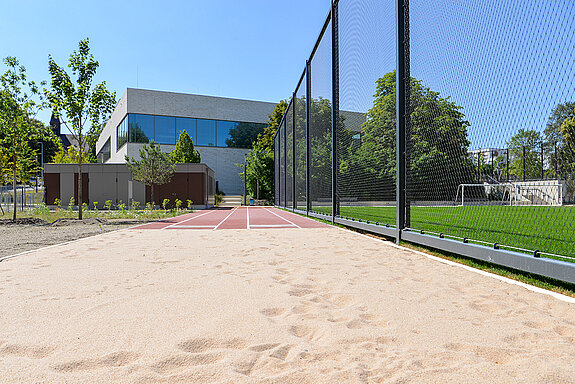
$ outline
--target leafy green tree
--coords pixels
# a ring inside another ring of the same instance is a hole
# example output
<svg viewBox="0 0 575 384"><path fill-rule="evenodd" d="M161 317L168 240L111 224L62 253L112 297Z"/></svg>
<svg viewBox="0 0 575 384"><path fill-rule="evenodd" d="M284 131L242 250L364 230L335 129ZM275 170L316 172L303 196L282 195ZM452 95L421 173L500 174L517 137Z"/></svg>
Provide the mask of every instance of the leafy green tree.
<svg viewBox="0 0 575 384"><path fill-rule="evenodd" d="M4 174L6 172L11 174L14 196L13 220L16 220L16 186L18 180L23 181L27 180L40 168L36 158L37 154L30 146L30 140L55 140L51 130L33 118L43 106L42 97L39 86L32 81L27 81L26 71L25 67L20 65L16 57L8 57L3 60L8 69L0 78L0 155L3 159L0 173ZM40 101L34 101L34 96ZM45 84L41 83L40 87Z"/></svg>
<svg viewBox="0 0 575 384"><path fill-rule="evenodd" d="M151 187L151 204L155 206L154 193L154 186L168 183L175 172L175 166L170 160L170 156L162 152L160 146L151 141L149 145L144 145L139 151L140 159L138 160L125 156L126 163L132 174L134 180Z"/></svg>
<svg viewBox="0 0 575 384"><path fill-rule="evenodd" d="M246 172L248 176L247 183L247 187L248 193L258 199L262 198L273 202L274 192L274 153L268 149L263 147L262 142L256 142L253 149L249 150L249 154L246 160ZM244 177L243 172L241 177Z"/></svg>
<svg viewBox="0 0 575 384"><path fill-rule="evenodd" d="M78 206L81 207L83 203L82 180L82 165L89 157L89 150L87 154L85 148L89 140L93 139L111 113L115 105L115 93L108 90L104 81L92 87L92 82L99 64L90 52L89 39L79 41L78 50L73 52L69 58L69 66L72 71L72 75L76 76L75 85L68 73L54 61L50 54L49 59L49 71L51 75L51 90L45 93L55 116L61 118L62 123L71 131L78 145ZM78 218L82 219L82 209L78 209Z"/></svg>
<svg viewBox="0 0 575 384"><path fill-rule="evenodd" d="M456 197L458 184L472 182L475 171L468 150L467 128L469 124L465 119L460 107L438 93L424 86L420 80L411 78L410 87L411 124L408 154L408 166L409 170L408 185L411 200L443 200ZM396 156L396 74L393 70L377 80L374 104L366 115L366 120L362 127L360 146L354 150L355 144L341 150L348 150L348 162L340 165L356 173L356 179L369 180L369 188L360 191L355 185L356 195L363 199L392 200L395 196Z"/></svg>
<svg viewBox="0 0 575 384"><path fill-rule="evenodd" d="M174 150L171 154L171 161L174 163L201 163L201 156L198 150L195 150L192 138L188 134L185 129L180 135L178 141Z"/></svg>
<svg viewBox="0 0 575 384"><path fill-rule="evenodd" d="M575 102L566 102L556 106L553 110L549 118L544 132L546 144L545 149L546 154L550 160L551 165L548 176L554 176L554 169L556 169L563 178L567 178L572 173L575 168L575 156L574 147L567 142L562 128L564 122L571 119L575 119Z"/></svg>
<svg viewBox="0 0 575 384"><path fill-rule="evenodd" d="M253 145L253 149L249 151L248 157L246 159L246 169L240 174L244 179L247 174L247 189L249 194L273 202L274 198L274 171L274 136L288 105L286 101L282 100L275 107L273 112L268 115L267 125L257 138Z"/></svg>
<svg viewBox="0 0 575 384"><path fill-rule="evenodd" d="M275 134L287 109L288 105L287 100L281 100L275 107L271 114L268 115L267 124L262 133L258 136L257 141L261 143L264 148L269 149L273 151L274 147L274 140Z"/></svg>
<svg viewBox="0 0 575 384"><path fill-rule="evenodd" d="M574 180L575 164L575 103L573 103L573 111L572 115L564 120L559 129L564 141L560 151L558 151L561 156L558 163L565 178L570 180Z"/></svg>
<svg viewBox="0 0 575 384"><path fill-rule="evenodd" d="M543 137L539 131L519 129L517 133L506 142L509 148L510 162L510 174L514 175L517 179L524 179L540 178L541 172L540 148Z"/></svg>

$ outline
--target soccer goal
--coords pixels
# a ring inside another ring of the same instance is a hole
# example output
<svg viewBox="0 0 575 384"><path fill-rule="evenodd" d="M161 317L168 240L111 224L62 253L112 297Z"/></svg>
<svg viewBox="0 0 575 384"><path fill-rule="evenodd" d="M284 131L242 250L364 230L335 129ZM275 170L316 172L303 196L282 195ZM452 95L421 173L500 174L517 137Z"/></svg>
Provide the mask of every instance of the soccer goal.
<svg viewBox="0 0 575 384"><path fill-rule="evenodd" d="M479 183L459 184L455 201L461 206L468 205L562 205L563 197L563 193L562 184L558 182L527 182L502 183L498 184Z"/></svg>

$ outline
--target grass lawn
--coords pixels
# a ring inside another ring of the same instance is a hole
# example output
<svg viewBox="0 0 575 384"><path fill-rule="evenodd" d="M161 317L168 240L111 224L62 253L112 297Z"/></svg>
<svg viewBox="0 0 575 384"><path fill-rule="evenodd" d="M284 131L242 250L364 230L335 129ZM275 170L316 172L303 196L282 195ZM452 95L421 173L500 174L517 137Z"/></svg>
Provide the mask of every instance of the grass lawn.
<svg viewBox="0 0 575 384"><path fill-rule="evenodd" d="M531 250L536 250L566 256L575 257L575 207L535 206L475 206L425 207L411 206L411 228L454 236ZM372 221L384 224L395 225L395 207L342 207L340 209L340 216ZM314 207L315 211L331 214L331 207Z"/></svg>

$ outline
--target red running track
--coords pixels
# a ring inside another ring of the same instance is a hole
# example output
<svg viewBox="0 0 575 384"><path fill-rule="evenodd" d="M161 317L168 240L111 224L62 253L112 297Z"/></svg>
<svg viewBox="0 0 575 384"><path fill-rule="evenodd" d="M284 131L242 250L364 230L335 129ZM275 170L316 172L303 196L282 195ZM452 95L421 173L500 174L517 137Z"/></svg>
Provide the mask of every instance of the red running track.
<svg viewBox="0 0 575 384"><path fill-rule="evenodd" d="M305 217L271 207L238 207L234 208L218 208L199 211L160 221L146 224L133 228L136 229L158 229L162 230L183 229L206 229L210 230L231 229L271 229L276 228L280 229L293 228L320 228L327 227L327 225Z"/></svg>

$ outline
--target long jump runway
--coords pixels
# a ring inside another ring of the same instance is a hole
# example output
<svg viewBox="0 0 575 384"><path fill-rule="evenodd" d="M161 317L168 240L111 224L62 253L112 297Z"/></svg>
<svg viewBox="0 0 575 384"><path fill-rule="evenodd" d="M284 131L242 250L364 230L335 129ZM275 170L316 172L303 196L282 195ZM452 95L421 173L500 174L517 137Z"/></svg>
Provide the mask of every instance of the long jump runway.
<svg viewBox="0 0 575 384"><path fill-rule="evenodd" d="M136 227L133 229L158 229L162 230L185 229L206 229L210 230L235 229L267 229L280 228L284 229L293 228L324 228L329 226L317 221L271 207L238 207L234 208L218 208L200 211L183 215L169 219L151 223Z"/></svg>

